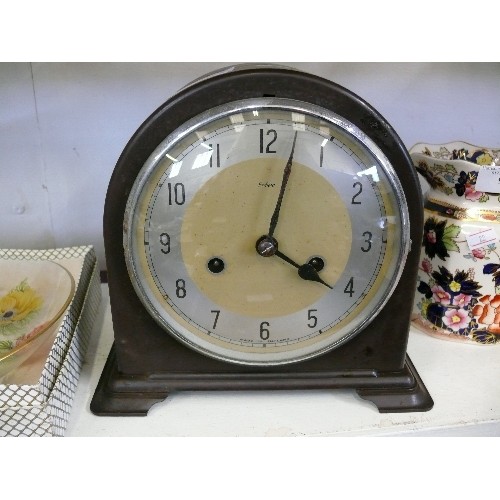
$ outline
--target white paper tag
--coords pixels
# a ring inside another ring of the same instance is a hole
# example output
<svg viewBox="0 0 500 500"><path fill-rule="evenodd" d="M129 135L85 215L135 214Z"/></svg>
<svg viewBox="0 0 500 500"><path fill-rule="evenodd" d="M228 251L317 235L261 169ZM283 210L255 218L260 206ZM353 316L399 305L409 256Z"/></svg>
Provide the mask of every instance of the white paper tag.
<svg viewBox="0 0 500 500"><path fill-rule="evenodd" d="M500 193L500 167L484 167L480 168L477 177L475 187L476 191L483 192Z"/></svg>
<svg viewBox="0 0 500 500"><path fill-rule="evenodd" d="M465 236L466 237L469 248L471 251L491 244L497 242L498 240L495 230L492 228L485 228Z"/></svg>

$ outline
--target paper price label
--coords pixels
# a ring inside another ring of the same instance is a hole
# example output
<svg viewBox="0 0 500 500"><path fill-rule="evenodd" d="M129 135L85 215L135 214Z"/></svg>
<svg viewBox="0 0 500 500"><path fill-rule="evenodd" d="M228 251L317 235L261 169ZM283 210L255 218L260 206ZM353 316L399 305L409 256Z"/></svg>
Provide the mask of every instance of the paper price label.
<svg viewBox="0 0 500 500"><path fill-rule="evenodd" d="M476 191L485 192L496 193L500 193L500 167L483 167L479 169L476 181L475 187Z"/></svg>
<svg viewBox="0 0 500 500"><path fill-rule="evenodd" d="M493 228L488 228L466 235L466 238L469 248L471 251L488 245L497 242L498 240L496 233Z"/></svg>

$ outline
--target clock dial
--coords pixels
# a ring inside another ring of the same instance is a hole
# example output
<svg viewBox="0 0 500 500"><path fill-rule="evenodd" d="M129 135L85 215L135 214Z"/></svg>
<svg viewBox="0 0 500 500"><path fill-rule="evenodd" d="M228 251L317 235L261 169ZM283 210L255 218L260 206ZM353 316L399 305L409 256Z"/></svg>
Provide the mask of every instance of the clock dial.
<svg viewBox="0 0 500 500"><path fill-rule="evenodd" d="M353 125L324 108L289 100L264 98L233 102L198 116L166 138L145 163L131 191L125 216L124 245L128 269L138 296L157 322L169 333L196 350L213 357L238 363L272 365L302 360L330 350L352 337L375 317L396 286L408 249L408 214L402 190L389 162L376 145Z"/></svg>

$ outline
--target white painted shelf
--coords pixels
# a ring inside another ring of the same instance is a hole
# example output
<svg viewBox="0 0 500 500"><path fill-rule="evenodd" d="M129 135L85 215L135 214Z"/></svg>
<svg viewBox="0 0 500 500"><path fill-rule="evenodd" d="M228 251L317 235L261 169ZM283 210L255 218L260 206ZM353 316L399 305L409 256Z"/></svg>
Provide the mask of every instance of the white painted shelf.
<svg viewBox="0 0 500 500"><path fill-rule="evenodd" d="M407 352L434 400L434 408L427 412L380 414L373 404L359 398L353 390L213 392L180 392L153 406L146 417L103 417L93 415L88 409L113 341L113 332L107 285L102 285L102 301L81 375L65 436L187 436L204 437L241 436L250 437L275 436L500 436L500 345L490 346L465 345L432 338L412 328Z"/></svg>

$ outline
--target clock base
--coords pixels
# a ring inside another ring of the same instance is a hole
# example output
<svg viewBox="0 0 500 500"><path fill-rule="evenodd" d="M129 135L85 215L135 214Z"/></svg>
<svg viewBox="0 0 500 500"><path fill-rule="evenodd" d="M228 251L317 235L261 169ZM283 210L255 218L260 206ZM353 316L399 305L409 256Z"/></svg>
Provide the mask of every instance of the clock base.
<svg viewBox="0 0 500 500"><path fill-rule="evenodd" d="M167 372L151 375L128 375L120 373L117 366L115 350L113 346L107 360L90 406L91 411L97 416L146 416L149 410L154 404L164 400L171 393L182 391L211 390L297 390L349 388L355 389L359 396L374 403L381 413L427 411L433 407L433 401L411 361L407 355L403 368L399 371L351 370L320 372L288 368L280 372L264 372L254 373L236 369L232 372L191 373Z"/></svg>

